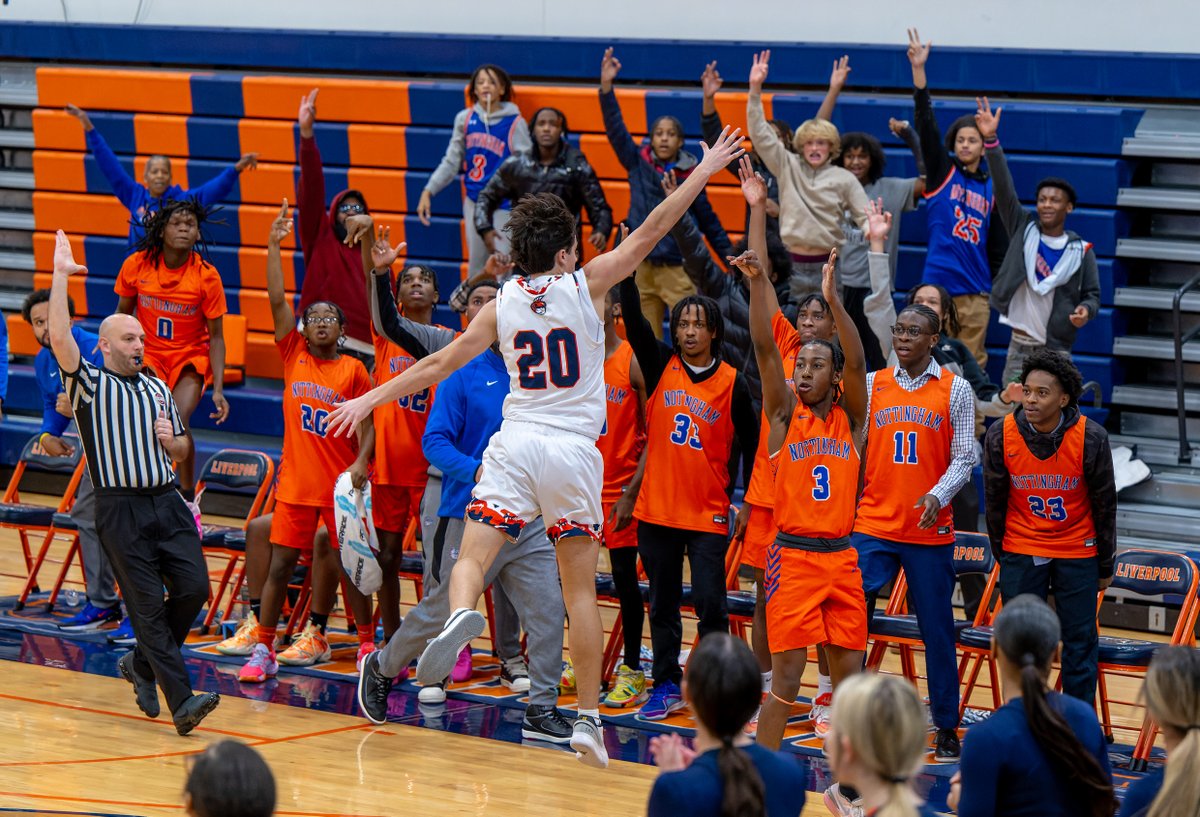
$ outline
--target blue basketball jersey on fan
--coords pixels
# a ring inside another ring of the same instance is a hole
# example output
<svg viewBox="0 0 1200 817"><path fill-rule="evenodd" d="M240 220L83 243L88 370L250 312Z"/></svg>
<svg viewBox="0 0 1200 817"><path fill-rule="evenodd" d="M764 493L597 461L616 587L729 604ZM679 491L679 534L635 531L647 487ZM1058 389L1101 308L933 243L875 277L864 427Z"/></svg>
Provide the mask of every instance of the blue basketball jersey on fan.
<svg viewBox="0 0 1200 817"><path fill-rule="evenodd" d="M473 202L502 162L512 153L510 141L512 130L520 115L516 114L503 117L488 125L473 109L465 126L465 171L464 180L467 197ZM500 204L501 209L510 209L511 203L507 199Z"/></svg>
<svg viewBox="0 0 1200 817"><path fill-rule="evenodd" d="M510 391L503 408L504 419L542 424L598 439L607 414L604 385L604 329L589 293L587 280L582 269L569 274L512 278L502 286L495 303L499 347L510 377Z"/></svg>
<svg viewBox="0 0 1200 817"><path fill-rule="evenodd" d="M923 283L943 285L952 296L991 292L991 275L987 251L987 235L993 203L993 190L991 177L983 180L968 178L956 164L940 187L925 194L927 209L928 251L923 279Z"/></svg>

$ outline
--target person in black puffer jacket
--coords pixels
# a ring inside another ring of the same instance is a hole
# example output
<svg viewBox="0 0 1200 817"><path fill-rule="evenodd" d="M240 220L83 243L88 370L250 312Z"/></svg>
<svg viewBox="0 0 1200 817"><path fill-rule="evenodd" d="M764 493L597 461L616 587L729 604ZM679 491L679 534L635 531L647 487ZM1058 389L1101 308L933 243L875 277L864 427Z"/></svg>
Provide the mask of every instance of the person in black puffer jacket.
<svg viewBox="0 0 1200 817"><path fill-rule="evenodd" d="M681 184L698 164L698 158L683 148L685 132L682 124L674 116L658 116L650 125L648 138L640 143L633 138L625 125L621 109L613 89L613 82L620 70L620 62L608 48L602 60L599 97L608 140L628 177L630 192L629 210L625 222L631 230L636 229L664 197L660 184L664 175L672 172ZM680 249L668 235L652 251L638 268L637 277L643 311L657 337L661 337L665 317L675 303L695 291L683 269ZM720 260L734 256L732 244L705 194L701 192L688 209Z"/></svg>
<svg viewBox="0 0 1200 817"><path fill-rule="evenodd" d="M490 252L494 252L495 234L491 220L492 214L506 198L514 203L524 196L547 192L557 195L576 217L581 243L582 233L581 211L586 209L592 229L588 240L599 252L605 249L613 227L612 211L606 200L597 177L584 154L567 141L568 130L566 116L559 109L544 107L535 112L531 124L534 145L529 151L513 155L504 160L478 197L475 212L475 226Z"/></svg>

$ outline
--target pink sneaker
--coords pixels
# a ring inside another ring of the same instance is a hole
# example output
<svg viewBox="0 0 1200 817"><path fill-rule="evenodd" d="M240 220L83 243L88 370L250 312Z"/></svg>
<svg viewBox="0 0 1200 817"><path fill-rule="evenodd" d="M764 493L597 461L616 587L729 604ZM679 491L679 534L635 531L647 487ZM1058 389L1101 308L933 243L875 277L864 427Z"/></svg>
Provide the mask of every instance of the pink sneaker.
<svg viewBox="0 0 1200 817"><path fill-rule="evenodd" d="M468 643L460 653L452 670L450 678L452 682L459 683L470 679L473 671L472 655L470 646Z"/></svg>
<svg viewBox="0 0 1200 817"><path fill-rule="evenodd" d="M359 647L356 658L356 669L361 673L363 662L367 655L376 650L376 646L374 642L362 642Z"/></svg>
<svg viewBox="0 0 1200 817"><path fill-rule="evenodd" d="M199 536L203 538L204 534L201 511L199 505L198 496L195 501L184 501L192 515L193 515Z"/></svg>

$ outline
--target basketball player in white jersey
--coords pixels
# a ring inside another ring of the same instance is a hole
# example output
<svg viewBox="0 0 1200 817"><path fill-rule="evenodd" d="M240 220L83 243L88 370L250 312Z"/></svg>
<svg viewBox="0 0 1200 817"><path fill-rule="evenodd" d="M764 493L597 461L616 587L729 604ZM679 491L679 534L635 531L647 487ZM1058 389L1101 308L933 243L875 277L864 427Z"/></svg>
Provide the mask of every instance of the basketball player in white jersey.
<svg viewBox="0 0 1200 817"><path fill-rule="evenodd" d="M740 131L727 128L678 190L659 204L642 225L614 250L596 258L579 271L575 221L560 199L548 193L526 198L514 206L509 224L513 259L525 275L505 283L496 302L485 307L456 341L363 396L344 403L329 416L327 429L336 434L349 433L377 406L431 386L497 342L510 376L510 393L504 404L504 421L485 451L458 559L449 582L451 614L441 635L431 642L417 664L417 679L423 683L436 683L448 675L459 650L484 631L484 617L474 609L484 589L483 577L505 540L515 540L523 525L541 515L557 548L557 557L570 626L569 645L577 679L579 713L571 743L581 761L602 768L608 763L598 711L603 630L595 598L595 575L602 519L600 499L603 463L595 444L605 420L603 312L606 292L631 274L685 212L711 177L741 155Z"/></svg>

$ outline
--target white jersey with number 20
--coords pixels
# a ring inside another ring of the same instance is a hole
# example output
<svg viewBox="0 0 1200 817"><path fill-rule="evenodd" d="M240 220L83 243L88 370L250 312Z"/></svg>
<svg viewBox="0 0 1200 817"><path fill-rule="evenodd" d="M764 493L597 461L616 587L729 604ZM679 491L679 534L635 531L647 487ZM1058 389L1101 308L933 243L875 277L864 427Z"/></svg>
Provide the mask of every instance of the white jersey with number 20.
<svg viewBox="0 0 1200 817"><path fill-rule="evenodd" d="M574 273L531 278L515 277L504 284L497 299L496 314L499 344L510 378L510 392L503 405L503 419L540 424L585 435L597 440L606 418L604 390L604 329L594 307L583 270Z"/></svg>

